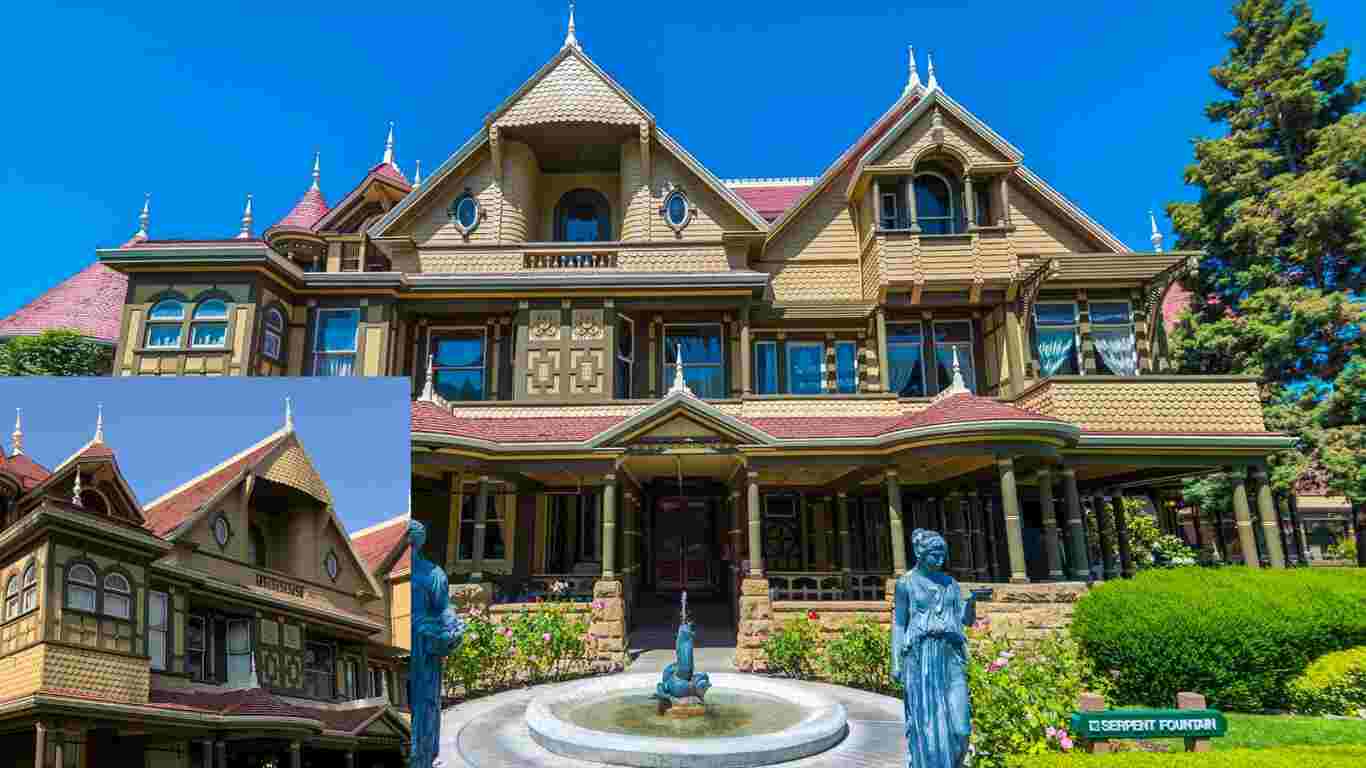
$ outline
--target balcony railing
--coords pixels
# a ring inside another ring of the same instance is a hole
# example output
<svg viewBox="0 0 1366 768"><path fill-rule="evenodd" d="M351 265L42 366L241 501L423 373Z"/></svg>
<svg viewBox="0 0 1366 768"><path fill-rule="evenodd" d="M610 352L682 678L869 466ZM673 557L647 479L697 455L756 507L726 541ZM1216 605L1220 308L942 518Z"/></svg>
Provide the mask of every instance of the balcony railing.
<svg viewBox="0 0 1366 768"><path fill-rule="evenodd" d="M523 257L523 265L525 269L548 270L605 269L616 269L619 265L618 250L593 249L589 250L535 249L525 251Z"/></svg>
<svg viewBox="0 0 1366 768"><path fill-rule="evenodd" d="M823 572L767 572L770 599L774 601L880 601L885 599L885 581L890 574L875 572L854 572L846 575L843 571L827 571Z"/></svg>

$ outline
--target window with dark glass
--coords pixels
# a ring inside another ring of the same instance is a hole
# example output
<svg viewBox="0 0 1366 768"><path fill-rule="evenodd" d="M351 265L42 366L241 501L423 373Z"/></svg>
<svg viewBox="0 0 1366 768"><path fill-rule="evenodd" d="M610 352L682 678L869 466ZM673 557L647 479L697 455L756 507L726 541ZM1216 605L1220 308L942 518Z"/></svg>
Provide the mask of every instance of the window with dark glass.
<svg viewBox="0 0 1366 768"><path fill-rule="evenodd" d="M594 561L598 559L598 542L601 529L599 522L599 506L600 496L596 490L591 490L578 495L578 556L580 560Z"/></svg>
<svg viewBox="0 0 1366 768"><path fill-rule="evenodd" d="M669 385L674 379L675 361L681 348L685 382L698 398L725 398L725 381L722 351L721 329L719 325L675 326L665 325L664 369L662 381Z"/></svg>
<svg viewBox="0 0 1366 768"><path fill-rule="evenodd" d="M879 226L883 229L898 229L901 221L899 195L894 191L881 191Z"/></svg>
<svg viewBox="0 0 1366 768"><path fill-rule="evenodd" d="M211 655L211 636L207 619L200 615L189 615L186 622L186 657L187 671L195 681L208 681L212 678Z"/></svg>
<svg viewBox="0 0 1366 768"><path fill-rule="evenodd" d="M355 357L360 314L359 309L318 309L316 319L313 362L313 374L319 376L349 376L354 374Z"/></svg>
<svg viewBox="0 0 1366 768"><path fill-rule="evenodd" d="M258 525L249 525L248 534L248 562L257 567L265 567L267 563L267 548L264 536Z"/></svg>
<svg viewBox="0 0 1366 768"><path fill-rule="evenodd" d="M546 538L545 553L545 568L548 573L567 573L573 565L573 556L568 547L570 527L578 497L571 494L551 494L547 496L546 513L547 523L545 531Z"/></svg>
<svg viewBox="0 0 1366 768"><path fill-rule="evenodd" d="M788 391L793 394L817 394L823 391L823 377L824 345L820 342L808 342L790 341L785 344Z"/></svg>
<svg viewBox="0 0 1366 768"><path fill-rule="evenodd" d="M131 618L131 589L128 579L119 573L108 573L104 580L103 613L109 616L125 619Z"/></svg>
<svg viewBox="0 0 1366 768"><path fill-rule="evenodd" d="M199 303L193 313L191 327L191 346L197 348L217 348L226 346L227 314L227 304L223 301L216 298Z"/></svg>
<svg viewBox="0 0 1366 768"><path fill-rule="evenodd" d="M950 184L946 178L937 174L924 173L916 176L914 183L914 191L916 198L916 217L922 232L926 234L951 234L955 232L955 206Z"/></svg>
<svg viewBox="0 0 1366 768"><path fill-rule="evenodd" d="M7 583L5 594L5 608L4 619L9 620L19 615L20 597L20 583L18 575L11 577Z"/></svg>
<svg viewBox="0 0 1366 768"><path fill-rule="evenodd" d="M321 643L306 643L304 663L305 691L308 696L317 699L333 699L335 694L335 686L334 649L329 645Z"/></svg>
<svg viewBox="0 0 1366 768"><path fill-rule="evenodd" d="M891 391L903 397L922 397L926 395L924 360L924 342L922 328L920 322L887 324L887 343L888 365Z"/></svg>
<svg viewBox="0 0 1366 768"><path fill-rule="evenodd" d="M67 569L67 597L66 604L67 608L91 612L96 611L97 580L94 570L85 564L74 564Z"/></svg>
<svg viewBox="0 0 1366 768"><path fill-rule="evenodd" d="M753 374L754 378L753 386L755 394L778 394L777 345L774 341L761 341L754 344Z"/></svg>
<svg viewBox="0 0 1366 768"><path fill-rule="evenodd" d="M671 227L680 228L688 223L690 211L690 203L684 194L680 190L675 190L667 196L664 207L666 218Z"/></svg>
<svg viewBox="0 0 1366 768"><path fill-rule="evenodd" d="M591 189L582 188L571 191L562 196L556 207L555 218L555 240L567 242L595 242L611 240L611 228L610 207L606 197L601 193Z"/></svg>
<svg viewBox="0 0 1366 768"><path fill-rule="evenodd" d="M360 698L358 669L359 665L355 659L351 658L347 658L342 661L343 683L343 689L341 693L341 698L345 700L352 700Z"/></svg>
<svg viewBox="0 0 1366 768"><path fill-rule="evenodd" d="M386 676L383 669L377 666L371 665L368 670L369 674L369 696L373 698L387 697L387 691L385 687Z"/></svg>
<svg viewBox="0 0 1366 768"><path fill-rule="evenodd" d="M934 321L935 349L939 391L946 389L952 384L955 352L960 372L965 385L969 391L975 392L976 382L972 351L972 333L970 321Z"/></svg>
<svg viewBox="0 0 1366 768"><path fill-rule="evenodd" d="M155 304L148 312L147 328L145 345L149 348L178 348L181 343L182 322L185 316L183 303L173 299L165 299Z"/></svg>
<svg viewBox="0 0 1366 768"><path fill-rule="evenodd" d="M764 532L763 553L766 566L775 571L794 571L802 569L801 497L793 493L774 493L763 496L763 512Z"/></svg>
<svg viewBox="0 0 1366 768"><path fill-rule="evenodd" d="M148 590L147 646L151 669L163 671L167 669L167 651L169 632L169 595L164 591Z"/></svg>
<svg viewBox="0 0 1366 768"><path fill-rule="evenodd" d="M506 559L506 543L504 537L504 522L502 512L503 505L499 494L494 493L489 496L485 519L485 535L483 559L494 560ZM475 486L463 493L461 502L460 529L458 535L457 560L465 561L472 560L475 542L476 511L479 497Z"/></svg>
<svg viewBox="0 0 1366 768"><path fill-rule="evenodd" d="M836 351L836 391L840 393L856 393L858 388L857 351L857 343L850 341L840 341L835 343Z"/></svg>
<svg viewBox="0 0 1366 768"><path fill-rule="evenodd" d="M458 229L465 233L471 232L477 227L480 217L479 202L472 194L467 191L452 204L448 212L452 221Z"/></svg>
<svg viewBox="0 0 1366 768"><path fill-rule="evenodd" d="M430 351L432 355L433 381L435 392L448 401L479 401L484 399L485 383L486 334L483 328L432 330Z"/></svg>
<svg viewBox="0 0 1366 768"><path fill-rule="evenodd" d="M1137 352L1130 304L1126 301L1092 301L1089 306L1090 334L1097 353L1097 368L1099 373L1120 376L1135 376L1138 372Z"/></svg>
<svg viewBox="0 0 1366 768"><path fill-rule="evenodd" d="M277 361L282 359L284 324L283 313L276 308L272 307L266 309L262 342L262 353L267 357Z"/></svg>
<svg viewBox="0 0 1366 768"><path fill-rule="evenodd" d="M992 215L990 187L986 181L981 180L974 187L974 198L976 222L977 226L994 226L996 222Z"/></svg>
<svg viewBox="0 0 1366 768"><path fill-rule="evenodd" d="M1079 359L1080 341L1076 305L1071 302L1040 302L1035 304L1035 347L1042 377L1079 373Z"/></svg>
<svg viewBox="0 0 1366 768"><path fill-rule="evenodd" d="M617 328L616 343L615 396L619 399L630 399L633 395L633 377L635 349L634 322L628 317L619 314L619 323Z"/></svg>

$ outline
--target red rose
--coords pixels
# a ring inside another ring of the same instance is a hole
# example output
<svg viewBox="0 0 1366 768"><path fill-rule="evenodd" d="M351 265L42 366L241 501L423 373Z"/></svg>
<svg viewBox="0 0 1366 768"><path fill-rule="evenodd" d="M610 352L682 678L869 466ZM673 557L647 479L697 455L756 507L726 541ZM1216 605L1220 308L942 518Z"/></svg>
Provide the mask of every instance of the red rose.
<svg viewBox="0 0 1366 768"><path fill-rule="evenodd" d="M807 618L814 621L818 619L818 614L813 610L808 612Z"/></svg>

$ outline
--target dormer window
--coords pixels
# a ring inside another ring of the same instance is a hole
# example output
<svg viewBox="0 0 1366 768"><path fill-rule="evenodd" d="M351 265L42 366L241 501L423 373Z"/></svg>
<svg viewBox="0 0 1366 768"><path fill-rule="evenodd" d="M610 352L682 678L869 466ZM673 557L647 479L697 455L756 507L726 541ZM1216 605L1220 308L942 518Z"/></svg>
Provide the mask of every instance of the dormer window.
<svg viewBox="0 0 1366 768"><path fill-rule="evenodd" d="M957 230L957 214L955 200L951 190L953 186L946 177L934 172L923 172L916 176L914 182L917 221L923 234L954 234Z"/></svg>
<svg viewBox="0 0 1366 768"><path fill-rule="evenodd" d="M227 304L221 299L210 299L199 304L194 311L191 327L191 346L195 348L221 348L226 346L227 314Z"/></svg>
<svg viewBox="0 0 1366 768"><path fill-rule="evenodd" d="M181 341L181 330L185 314L183 302L172 299L166 299L157 303L149 310L145 344L149 348L179 348Z"/></svg>

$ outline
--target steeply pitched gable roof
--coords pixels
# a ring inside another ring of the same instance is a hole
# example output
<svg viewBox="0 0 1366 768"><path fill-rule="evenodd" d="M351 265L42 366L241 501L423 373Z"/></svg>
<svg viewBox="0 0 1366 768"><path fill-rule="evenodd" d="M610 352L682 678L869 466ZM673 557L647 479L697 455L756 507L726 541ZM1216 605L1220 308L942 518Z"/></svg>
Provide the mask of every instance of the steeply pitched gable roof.
<svg viewBox="0 0 1366 768"><path fill-rule="evenodd" d="M410 549L405 541L410 517L407 513L356 532L352 536L352 542L357 554L371 572L387 576L404 572L411 567ZM394 551L401 547L403 552Z"/></svg>
<svg viewBox="0 0 1366 768"><path fill-rule="evenodd" d="M37 335L48 330L62 328L74 330L91 339L112 345L117 342L120 330L120 319L128 281L127 276L99 262L95 262L51 288L35 299L0 321L0 337Z"/></svg>
<svg viewBox="0 0 1366 768"><path fill-rule="evenodd" d="M194 518L203 505L217 497L220 492L268 455L293 433L282 429L233 456L216 466L156 499L144 506L146 528L159 536L168 537L184 524Z"/></svg>

